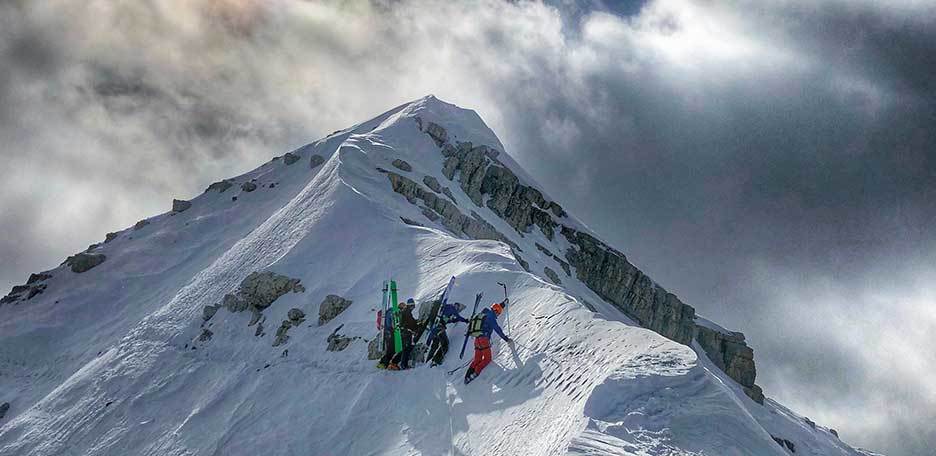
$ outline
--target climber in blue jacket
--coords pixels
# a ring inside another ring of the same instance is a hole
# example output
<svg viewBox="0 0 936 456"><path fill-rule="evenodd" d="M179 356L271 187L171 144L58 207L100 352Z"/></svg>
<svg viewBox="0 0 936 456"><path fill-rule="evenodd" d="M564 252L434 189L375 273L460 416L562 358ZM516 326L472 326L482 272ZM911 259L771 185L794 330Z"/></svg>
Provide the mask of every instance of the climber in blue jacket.
<svg viewBox="0 0 936 456"><path fill-rule="evenodd" d="M462 322L467 324L468 320L461 316L460 312L465 309L465 305L457 302L453 304L445 304L441 309L438 321L431 329L427 339L431 341L429 351L429 357L431 361L431 366L435 366L441 364L449 348L449 340L446 331L448 324Z"/></svg>

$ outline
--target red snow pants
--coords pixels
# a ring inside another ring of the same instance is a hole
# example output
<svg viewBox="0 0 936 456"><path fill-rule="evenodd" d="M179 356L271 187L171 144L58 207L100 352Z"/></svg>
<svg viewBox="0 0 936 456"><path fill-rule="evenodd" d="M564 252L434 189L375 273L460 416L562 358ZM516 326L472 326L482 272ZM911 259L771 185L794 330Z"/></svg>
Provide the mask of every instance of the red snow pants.
<svg viewBox="0 0 936 456"><path fill-rule="evenodd" d="M475 338L474 343L475 352L474 357L470 365L470 367L476 374L481 372L492 360L492 355L489 337L480 336Z"/></svg>

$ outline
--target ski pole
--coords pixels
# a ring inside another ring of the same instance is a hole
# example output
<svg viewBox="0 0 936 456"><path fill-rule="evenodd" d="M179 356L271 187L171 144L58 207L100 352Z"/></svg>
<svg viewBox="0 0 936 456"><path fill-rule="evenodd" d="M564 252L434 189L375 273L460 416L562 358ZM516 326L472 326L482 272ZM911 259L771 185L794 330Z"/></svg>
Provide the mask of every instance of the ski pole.
<svg viewBox="0 0 936 456"><path fill-rule="evenodd" d="M509 313L509 302L506 306L506 313L505 317L507 329L509 334L510 332ZM508 300L507 289L505 284L500 282L496 282L503 287L505 299L505 304Z"/></svg>
<svg viewBox="0 0 936 456"><path fill-rule="evenodd" d="M447 375L450 375L463 368L468 366L472 361L473 360L470 360L452 370L448 371L447 370Z"/></svg>

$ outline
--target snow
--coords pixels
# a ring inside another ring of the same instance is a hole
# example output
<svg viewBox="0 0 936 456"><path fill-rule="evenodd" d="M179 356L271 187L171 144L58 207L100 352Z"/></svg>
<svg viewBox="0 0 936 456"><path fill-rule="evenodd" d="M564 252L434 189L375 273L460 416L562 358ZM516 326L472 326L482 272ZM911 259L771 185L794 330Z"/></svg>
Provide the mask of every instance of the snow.
<svg viewBox="0 0 936 456"><path fill-rule="evenodd" d="M854 455L862 454L777 403L755 404L696 348L683 346L637 326L534 247L536 241L560 255L570 247L560 237L553 243L537 232L521 236L488 209L476 207L460 189L441 175L442 159L434 142L416 126L415 116L441 125L457 138L501 150L500 160L529 185L536 185L509 156L478 115L430 96L398 107L382 115L293 151L303 159L288 167L279 159L234 179L235 186L223 193L209 192L195 198L189 211L157 215L141 230L128 229L100 249L108 261L81 275L56 267L46 292L29 301L0 307L0 399L13 405L0 426L0 455L193 455L197 454L432 455L786 455L771 434L796 442L797 454ZM501 281L509 287L511 345L494 340L494 362L469 386L461 382L462 371L446 375L465 361L457 359L465 326L449 329L452 346L443 367L394 372L379 370L366 358L367 342L376 336L374 312L380 303L380 283L391 275L401 285L400 297L424 301L439 295L451 275L457 277L451 299L471 305L477 292L484 292L484 306L502 298ZM418 182L428 174L451 188L463 212L474 210L519 246L535 275L524 271L503 242L460 239L421 215L419 208L395 193L377 167L388 168L395 157L409 161L414 171L404 174ZM300 279L306 292L285 294L263 311L264 336L257 337L248 312L232 313L222 307L205 326L214 336L199 342L202 309L236 290L243 277L262 269ZM318 305L328 293L354 301L347 310L320 328L317 324ZM304 310L306 322L290 330L287 344L273 348L273 333L292 307ZM339 328L342 335L360 337L342 352L326 352L326 337ZM552 285L541 272L544 265L558 271L564 286ZM311 154L321 154L327 161L313 170L307 165ZM259 186L253 193L240 192L240 183L255 179ZM400 216L425 223L425 228L403 224Z"/></svg>

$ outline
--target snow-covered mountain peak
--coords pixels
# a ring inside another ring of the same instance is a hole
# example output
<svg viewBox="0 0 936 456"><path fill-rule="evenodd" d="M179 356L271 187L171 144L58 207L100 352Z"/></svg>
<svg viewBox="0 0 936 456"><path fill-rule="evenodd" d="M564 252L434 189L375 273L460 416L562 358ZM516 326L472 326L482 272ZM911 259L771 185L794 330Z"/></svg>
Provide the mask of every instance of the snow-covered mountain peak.
<svg viewBox="0 0 936 456"><path fill-rule="evenodd" d="M619 251L599 240L519 168L478 114L429 95L283 155L246 174L216 182L194 199L173 201L171 211L138 222L13 289L0 306L0 403L10 404L0 422L0 455L107 454L380 454L607 455L790 454L860 455L829 431L763 397L755 383L753 355L743 336L696 317L694 310L646 276ZM511 299L501 324L516 344L493 340L494 360L471 385L461 382L464 325L449 328L452 346L442 367L391 372L374 368L379 346L375 324L384 279L397 280L401 298L412 297L426 310L454 275L451 300L471 305L480 292L482 307L503 299L503 282Z"/></svg>

